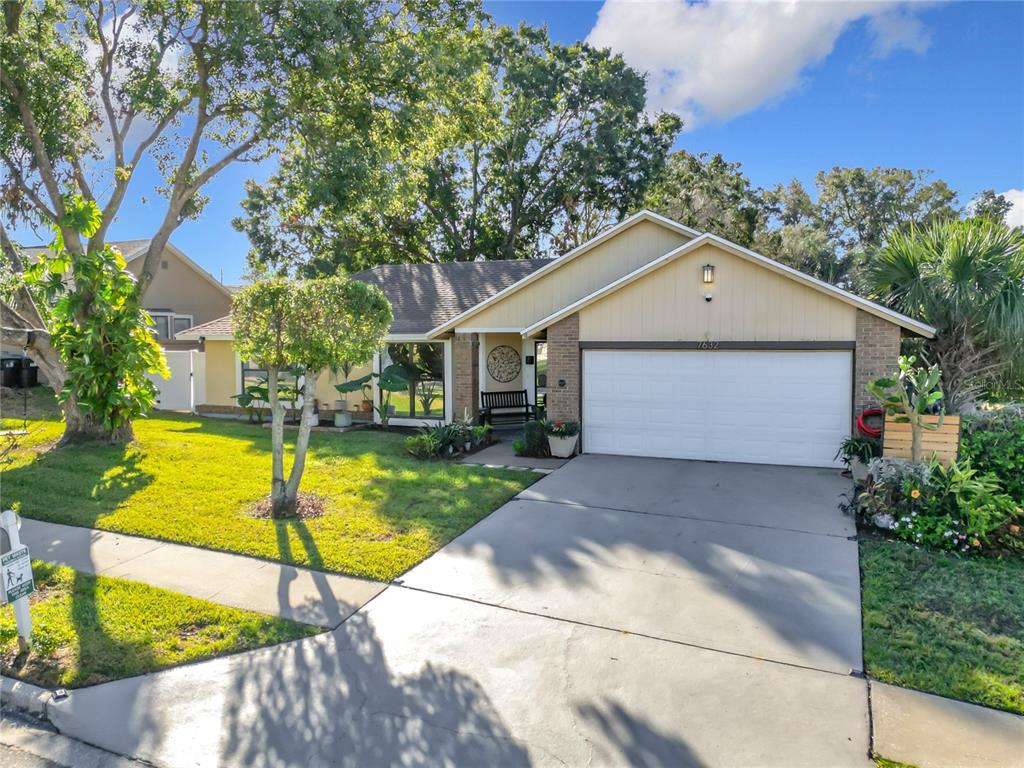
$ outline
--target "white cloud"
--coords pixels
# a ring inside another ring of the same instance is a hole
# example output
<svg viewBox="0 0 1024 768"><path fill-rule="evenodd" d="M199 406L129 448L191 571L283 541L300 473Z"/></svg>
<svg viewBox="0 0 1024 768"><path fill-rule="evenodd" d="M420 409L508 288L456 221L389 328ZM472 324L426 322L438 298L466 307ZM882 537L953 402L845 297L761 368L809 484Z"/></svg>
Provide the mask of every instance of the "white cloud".
<svg viewBox="0 0 1024 768"><path fill-rule="evenodd" d="M1005 220L1007 225L1011 227L1024 227L1024 189L1010 189L1000 194L1010 202L1013 206L1007 214Z"/></svg>
<svg viewBox="0 0 1024 768"><path fill-rule="evenodd" d="M692 4L684 0L657 2L606 1L588 38L589 43L621 53L631 66L648 73L648 107L654 110L670 110L680 114L691 128L702 120L731 118L777 100L801 84L804 71L824 60L832 51L840 35L852 24L865 18L874 41L874 55L883 56L899 48L920 52L928 47L928 33L914 14L922 5L909 6L898 2L796 2L729 2L721 0Z"/></svg>

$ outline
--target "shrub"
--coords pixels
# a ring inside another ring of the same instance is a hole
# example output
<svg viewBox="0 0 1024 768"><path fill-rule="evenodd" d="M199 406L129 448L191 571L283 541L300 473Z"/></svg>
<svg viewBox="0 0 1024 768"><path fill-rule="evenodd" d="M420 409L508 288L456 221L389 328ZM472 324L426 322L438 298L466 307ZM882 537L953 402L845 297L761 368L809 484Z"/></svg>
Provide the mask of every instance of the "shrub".
<svg viewBox="0 0 1024 768"><path fill-rule="evenodd" d="M980 471L992 473L997 476L1007 494L1019 503L1024 503L1024 404L1013 404L996 409L980 412L964 419L961 443L961 457Z"/></svg>
<svg viewBox="0 0 1024 768"><path fill-rule="evenodd" d="M406 451L415 458L426 459L437 458L440 454L440 448L437 440L434 435L429 432L425 432L407 437L405 441Z"/></svg>
<svg viewBox="0 0 1024 768"><path fill-rule="evenodd" d="M873 459L881 456L881 441L877 438L850 435L844 439L833 458L842 458L843 463L849 466L855 457L866 465Z"/></svg>
<svg viewBox="0 0 1024 768"><path fill-rule="evenodd" d="M547 434L544 422L534 421L526 422L524 429L524 452L518 455L540 458L543 458L549 455L547 440Z"/></svg>
<svg viewBox="0 0 1024 768"><path fill-rule="evenodd" d="M1012 498L1001 491L999 480L994 474L980 472L965 462L953 463L947 468L941 465L895 459L876 459L869 465L870 483L858 500L859 512L869 519L879 513L891 515L894 519L891 532L895 537L917 544L923 544L946 550L981 551L1017 550L1024 545L1017 522L1022 512Z"/></svg>
<svg viewBox="0 0 1024 768"><path fill-rule="evenodd" d="M515 439L512 444L515 455L520 456L526 456L526 441L521 439Z"/></svg>

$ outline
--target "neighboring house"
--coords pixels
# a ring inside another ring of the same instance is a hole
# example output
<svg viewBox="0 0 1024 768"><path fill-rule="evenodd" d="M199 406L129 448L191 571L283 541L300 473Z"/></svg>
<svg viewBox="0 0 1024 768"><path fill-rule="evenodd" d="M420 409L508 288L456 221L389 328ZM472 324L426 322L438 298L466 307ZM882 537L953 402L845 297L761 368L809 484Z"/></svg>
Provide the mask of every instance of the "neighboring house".
<svg viewBox="0 0 1024 768"><path fill-rule="evenodd" d="M206 399L201 387L205 384L205 374L196 370L203 360L201 345L194 342L180 342L173 339L176 333L223 316L230 312L232 292L175 246L169 243L165 247L153 279L143 298L143 306L153 318L154 331L164 350L172 376L166 380L158 376L150 377L159 388L158 408L189 411ZM113 241L109 243L120 250L129 270L137 277L141 274L145 254L151 242L146 240ZM23 249L29 257L45 253L46 247L29 247Z"/></svg>
<svg viewBox="0 0 1024 768"><path fill-rule="evenodd" d="M931 337L935 329L708 233L704 234L648 211L641 211L558 259L547 261L500 261L463 264L381 266L352 276L379 286L394 304L395 318L386 347L373 362L375 370L413 354L428 363L427 387L443 390L444 411L417 409L417 397L398 398L394 424L423 424L477 415L481 392L525 389L531 404L543 400L549 418L581 421L584 452L834 467L836 448L850 431L854 416L871 403L863 385L895 368L902 333ZM242 380L243 367L230 350L230 324L224 319L177 334L179 339L207 339L207 409L229 409ZM324 403L334 399L332 382L320 381L317 394ZM225 344L224 351L212 356L214 339Z"/></svg>

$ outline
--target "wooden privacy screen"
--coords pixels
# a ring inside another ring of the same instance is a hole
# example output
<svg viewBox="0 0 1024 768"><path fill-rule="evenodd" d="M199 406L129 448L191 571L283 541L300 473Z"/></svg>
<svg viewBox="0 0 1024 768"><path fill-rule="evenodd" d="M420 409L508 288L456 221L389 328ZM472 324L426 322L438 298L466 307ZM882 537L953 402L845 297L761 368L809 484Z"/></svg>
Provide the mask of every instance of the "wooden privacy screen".
<svg viewBox="0 0 1024 768"><path fill-rule="evenodd" d="M927 460L934 458L946 465L957 458L959 445L960 427L960 416L946 415L938 429L923 429L921 437L922 459ZM883 438L883 456L897 458L911 458L911 425L907 423L897 423L894 416L888 414L885 419ZM938 423L939 416L925 416L925 422Z"/></svg>

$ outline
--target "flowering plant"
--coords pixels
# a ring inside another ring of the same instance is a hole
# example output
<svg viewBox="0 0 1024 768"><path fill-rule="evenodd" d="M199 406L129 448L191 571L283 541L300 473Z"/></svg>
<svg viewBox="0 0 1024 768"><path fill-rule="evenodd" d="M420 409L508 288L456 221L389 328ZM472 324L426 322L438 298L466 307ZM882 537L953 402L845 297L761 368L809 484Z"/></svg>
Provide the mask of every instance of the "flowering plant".
<svg viewBox="0 0 1024 768"><path fill-rule="evenodd" d="M545 422L545 431L550 435L562 438L575 436L579 434L580 428L578 422L570 421L555 420Z"/></svg>

